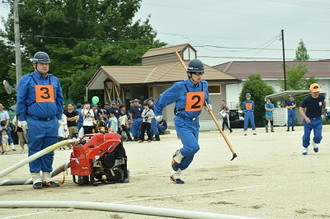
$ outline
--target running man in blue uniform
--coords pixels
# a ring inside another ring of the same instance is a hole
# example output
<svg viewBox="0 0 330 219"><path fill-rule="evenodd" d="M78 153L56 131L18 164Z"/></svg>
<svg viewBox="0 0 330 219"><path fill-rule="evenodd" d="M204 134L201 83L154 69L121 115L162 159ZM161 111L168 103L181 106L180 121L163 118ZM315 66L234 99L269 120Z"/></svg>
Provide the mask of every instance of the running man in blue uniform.
<svg viewBox="0 0 330 219"><path fill-rule="evenodd" d="M174 153L172 161L172 167L173 171L170 177L172 181L178 184L183 184L184 182L181 178L181 172L187 168L193 160L195 154L200 149L198 141L199 127L199 116L204 105L205 101L210 104L208 89L208 83L202 79L204 72L204 66L200 60L194 59L189 62L187 69L187 74L188 78L186 80L174 83L174 85L161 94L154 107L157 122L162 120L162 110L168 105L175 102L175 113L174 122L177 133L181 140L183 147Z"/></svg>
<svg viewBox="0 0 330 219"><path fill-rule="evenodd" d="M250 123L252 127L253 133L253 135L256 135L255 129L256 129L254 118L254 114L255 104L253 100L251 100L251 95L250 93L246 93L246 100L243 102L242 107L244 114L244 136L248 135L247 134L248 124Z"/></svg>
<svg viewBox="0 0 330 219"><path fill-rule="evenodd" d="M28 127L27 136L28 144L28 155L30 156L57 142L58 138L58 134L59 120L61 120L62 115L63 97L60 83L57 77L49 73L48 74L50 59L47 53L43 52L38 52L34 55L33 62L34 70L32 73L24 75L20 80L18 85L17 104L17 112L19 120L23 126ZM54 152L51 152L29 163L30 171L32 176L34 189L41 189L44 185L52 187L57 187L60 185L51 180L50 172L52 172L52 168ZM42 172L42 176L40 175L40 171Z"/></svg>
<svg viewBox="0 0 330 219"><path fill-rule="evenodd" d="M302 154L307 156L308 152L308 147L310 144L310 136L312 129L314 133L314 137L312 143L313 149L316 154L319 150L318 144L321 142L322 136L322 114L324 111L326 106L325 97L322 95L320 95L321 87L316 83L310 84L310 89L311 95L304 98L299 109L300 114L303 118L304 130L304 134L302 140L303 149Z"/></svg>

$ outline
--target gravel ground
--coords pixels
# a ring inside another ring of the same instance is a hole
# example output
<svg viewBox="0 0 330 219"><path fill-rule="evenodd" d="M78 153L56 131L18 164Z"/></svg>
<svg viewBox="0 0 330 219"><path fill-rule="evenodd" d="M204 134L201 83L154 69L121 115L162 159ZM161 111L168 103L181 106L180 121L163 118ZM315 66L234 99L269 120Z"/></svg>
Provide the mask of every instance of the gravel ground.
<svg viewBox="0 0 330 219"><path fill-rule="evenodd" d="M200 142L201 150L197 153L192 164L181 176L187 182L183 185L174 184L169 180L171 155L176 149L182 147L173 130L170 134L161 136L161 142L144 143L128 142L124 143L128 156L128 164L130 172L130 183L95 186L79 186L73 183L69 170L65 183L58 188L45 188L41 190L33 190L31 185L5 186L0 187L0 201L26 201L30 200L51 201L86 201L116 203L141 206L180 209L231 215L265 218L330 218L330 192L329 188L330 172L329 166L330 144L329 136L330 126L324 126L323 139L320 145L320 152L315 154L310 147L308 156L301 155L302 148L301 143L303 128L298 126L295 132L286 132L286 127L276 127L274 133L265 133L264 129L258 129L255 137L250 130L245 137L241 129L236 129L230 134L226 131L228 137L239 157L230 162L231 154L220 134L216 132L200 132ZM158 218L160 217L113 212L67 209L39 208L16 208L14 209L1 209L0 218L138 218ZM22 154L17 151L7 155L0 155L0 167L4 169L25 158L27 154ZM29 178L28 167L25 166L4 177L4 179L14 179ZM55 155L54 168L69 160L70 150L61 151L57 150ZM60 180L62 176L58 175L55 179Z"/></svg>

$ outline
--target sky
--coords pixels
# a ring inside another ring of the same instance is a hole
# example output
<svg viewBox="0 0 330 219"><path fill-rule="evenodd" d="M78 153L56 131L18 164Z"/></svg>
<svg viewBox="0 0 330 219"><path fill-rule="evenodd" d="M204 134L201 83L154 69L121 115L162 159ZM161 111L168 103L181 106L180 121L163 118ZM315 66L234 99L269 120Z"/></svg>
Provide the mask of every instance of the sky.
<svg viewBox="0 0 330 219"><path fill-rule="evenodd" d="M196 49L198 57L205 63L212 66L226 62L235 61L268 60L282 61L282 51L281 30L284 29L284 39L286 60L293 60L300 38L304 41L311 60L330 59L330 2L326 0L165 0L142 0L141 7L135 16L134 21L138 19L145 21L150 14L150 24L157 33L157 39L171 45L188 43ZM9 4L0 3L0 15L6 17L9 11ZM0 28L4 28L1 23Z"/></svg>
<svg viewBox="0 0 330 219"><path fill-rule="evenodd" d="M268 60L281 61L283 56L282 51L281 30L284 29L284 40L286 61L293 60L300 38L304 42L311 60L330 59L330 1L324 0L235 0L143 0L141 7L134 19L144 20L151 14L150 24L157 32L157 38L169 45L175 45L185 43L191 44L197 51L198 58L207 64L212 66L226 62L235 61Z"/></svg>

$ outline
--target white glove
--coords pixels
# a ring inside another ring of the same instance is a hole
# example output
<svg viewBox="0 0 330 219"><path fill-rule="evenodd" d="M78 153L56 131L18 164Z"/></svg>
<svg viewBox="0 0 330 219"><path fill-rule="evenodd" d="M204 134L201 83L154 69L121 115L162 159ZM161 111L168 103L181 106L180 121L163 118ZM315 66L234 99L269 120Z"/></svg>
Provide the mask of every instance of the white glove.
<svg viewBox="0 0 330 219"><path fill-rule="evenodd" d="M207 104L209 107L210 111L212 111L212 105L211 104ZM207 111L208 109L208 108L205 104L204 107Z"/></svg>
<svg viewBox="0 0 330 219"><path fill-rule="evenodd" d="M26 133L27 127L27 122L25 121L20 121L22 128L24 132L25 133Z"/></svg>
<svg viewBox="0 0 330 219"><path fill-rule="evenodd" d="M158 122L160 122L162 120L163 116L161 115L157 116L155 116L155 120Z"/></svg>

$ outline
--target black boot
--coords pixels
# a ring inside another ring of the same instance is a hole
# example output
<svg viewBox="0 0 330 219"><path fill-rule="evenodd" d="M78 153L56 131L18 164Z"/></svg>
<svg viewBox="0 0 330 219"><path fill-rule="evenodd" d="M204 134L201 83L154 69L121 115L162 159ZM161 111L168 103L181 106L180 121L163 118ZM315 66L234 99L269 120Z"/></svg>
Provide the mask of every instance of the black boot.
<svg viewBox="0 0 330 219"><path fill-rule="evenodd" d="M292 127L292 131L295 131L294 127Z"/></svg>
<svg viewBox="0 0 330 219"><path fill-rule="evenodd" d="M290 131L289 128L288 126L286 131L289 132Z"/></svg>
<svg viewBox="0 0 330 219"><path fill-rule="evenodd" d="M160 141L160 139L159 135L155 135L154 141Z"/></svg>

